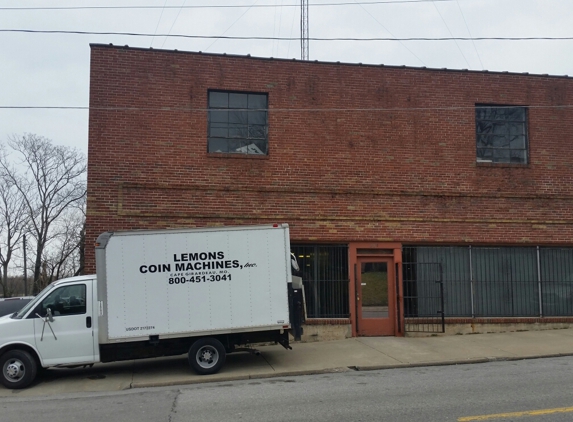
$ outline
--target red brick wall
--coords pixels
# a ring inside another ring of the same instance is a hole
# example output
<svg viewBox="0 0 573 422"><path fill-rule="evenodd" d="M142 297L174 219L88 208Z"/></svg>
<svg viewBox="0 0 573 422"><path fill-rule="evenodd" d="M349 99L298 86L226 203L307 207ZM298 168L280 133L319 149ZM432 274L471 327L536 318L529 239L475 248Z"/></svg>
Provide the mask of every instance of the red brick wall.
<svg viewBox="0 0 573 422"><path fill-rule="evenodd" d="M91 54L87 237L90 246L101 232L110 230L288 222L294 242L397 241L407 243L567 244L573 237L573 107L556 108L573 103L573 78L305 62L124 48L95 45ZM207 154L207 89L218 89L269 93L269 157L221 156ZM530 165L500 165L476 164L475 103L528 106ZM93 247L86 248L87 271L95 271Z"/></svg>

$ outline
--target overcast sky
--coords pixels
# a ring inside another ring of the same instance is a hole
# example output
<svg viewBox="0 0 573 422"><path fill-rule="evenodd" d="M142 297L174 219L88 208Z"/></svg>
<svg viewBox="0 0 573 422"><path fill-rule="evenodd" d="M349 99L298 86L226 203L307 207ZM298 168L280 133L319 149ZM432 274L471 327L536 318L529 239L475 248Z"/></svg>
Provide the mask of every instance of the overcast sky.
<svg viewBox="0 0 573 422"><path fill-rule="evenodd" d="M0 141L6 141L9 136L33 133L52 139L56 143L75 147L86 153L88 140L88 110L39 110L10 108L21 106L87 107L89 98L89 43L100 43L159 49L170 49L300 59L300 41L187 39L161 36L77 35L0 32ZM129 32L143 34L219 35L257 37L300 37L300 0L36 0L0 0L0 29L106 32ZM355 38L526 37L573 37L573 0L413 0L409 3L387 0L385 4L372 4L376 0L309 0L309 32L311 38L351 37ZM558 75L573 74L573 40L495 41L316 41L310 40L310 60L416 66L423 67L520 72ZM65 6L156 6L156 9L8 10L15 7L61 7ZM245 8L190 8L190 6L212 6L216 5L245 5ZM322 3L347 3L343 5L318 6Z"/></svg>

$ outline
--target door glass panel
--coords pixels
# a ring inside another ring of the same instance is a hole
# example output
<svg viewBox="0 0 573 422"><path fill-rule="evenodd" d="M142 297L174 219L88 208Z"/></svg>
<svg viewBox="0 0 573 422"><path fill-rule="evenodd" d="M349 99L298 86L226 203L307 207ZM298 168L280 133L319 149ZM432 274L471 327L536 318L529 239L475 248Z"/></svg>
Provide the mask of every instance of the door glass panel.
<svg viewBox="0 0 573 422"><path fill-rule="evenodd" d="M363 262L361 265L361 296L360 301L362 309L362 318L388 318L388 270L386 262Z"/></svg>
<svg viewBox="0 0 573 422"><path fill-rule="evenodd" d="M36 313L42 317L46 317L48 308L51 308L52 316L73 315L86 314L86 288L85 284L78 284L58 288L48 295L37 308L33 315L36 316Z"/></svg>

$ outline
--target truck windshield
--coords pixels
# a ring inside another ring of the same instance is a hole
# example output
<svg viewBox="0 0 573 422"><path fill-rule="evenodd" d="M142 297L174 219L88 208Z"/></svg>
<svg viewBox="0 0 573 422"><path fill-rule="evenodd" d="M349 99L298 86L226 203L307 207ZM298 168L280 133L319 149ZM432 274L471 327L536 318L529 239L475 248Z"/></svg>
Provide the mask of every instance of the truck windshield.
<svg viewBox="0 0 573 422"><path fill-rule="evenodd" d="M43 297L45 293L53 289L53 284L49 284L51 285L46 286L36 297L29 302L19 311L15 313L11 316L11 318L16 319L22 319L23 316L31 309L36 305L39 299L39 298Z"/></svg>

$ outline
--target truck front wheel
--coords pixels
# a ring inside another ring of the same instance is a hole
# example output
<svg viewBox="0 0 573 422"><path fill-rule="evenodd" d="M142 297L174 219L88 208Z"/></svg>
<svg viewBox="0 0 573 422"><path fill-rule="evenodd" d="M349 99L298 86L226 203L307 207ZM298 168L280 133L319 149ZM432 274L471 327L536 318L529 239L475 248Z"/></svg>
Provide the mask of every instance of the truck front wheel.
<svg viewBox="0 0 573 422"><path fill-rule="evenodd" d="M28 387L32 383L36 376L37 370L37 365L33 357L28 352L20 350L9 350L0 357L0 367L2 371L0 381L6 388L13 389L20 389Z"/></svg>
<svg viewBox="0 0 573 422"><path fill-rule="evenodd" d="M190 365L198 375L216 374L224 364L226 356L225 348L221 342L214 338L201 338L194 343L190 348L188 355Z"/></svg>

